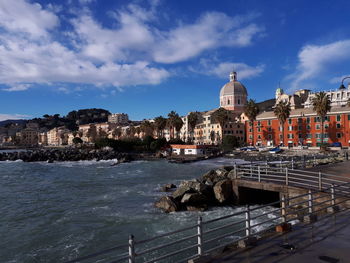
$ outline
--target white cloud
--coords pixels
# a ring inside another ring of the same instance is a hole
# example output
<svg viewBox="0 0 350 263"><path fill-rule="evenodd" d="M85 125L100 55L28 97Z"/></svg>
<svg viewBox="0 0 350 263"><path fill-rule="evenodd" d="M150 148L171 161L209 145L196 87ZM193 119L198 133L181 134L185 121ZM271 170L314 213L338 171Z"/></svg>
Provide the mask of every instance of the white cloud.
<svg viewBox="0 0 350 263"><path fill-rule="evenodd" d="M58 17L53 13L49 11L43 9L41 5L37 3L32 4L24 0L18 0L10 1L2 0L0 3L0 26L12 32L21 33L26 33L33 37L37 38L38 37L47 36L47 31L54 28L58 25L59 21Z"/></svg>
<svg viewBox="0 0 350 263"><path fill-rule="evenodd" d="M21 119L25 119L30 117L32 116L21 114L1 114L0 112L0 121L9 120Z"/></svg>
<svg viewBox="0 0 350 263"><path fill-rule="evenodd" d="M191 68L192 71L202 74L216 76L220 78L229 79L229 73L234 70L237 74L239 80L252 78L260 75L264 71L265 65L250 66L244 63L240 63L224 62L219 63L215 61L210 60L202 59L199 64L200 66L197 68Z"/></svg>
<svg viewBox="0 0 350 263"><path fill-rule="evenodd" d="M321 76L321 75L326 73L330 73L332 66L337 65L341 63L350 59L350 40L343 40L324 45L308 45L302 48L298 55L298 64L295 72L287 76L287 80L291 80L291 86L290 90L296 90L306 85L305 82Z"/></svg>
<svg viewBox="0 0 350 263"><path fill-rule="evenodd" d="M241 47L250 45L253 37L254 37L264 29L254 24L245 25L246 20L250 20L251 16L244 17L240 16L234 17L230 17L223 13L215 12L211 12L205 14L193 24L181 25L174 29L162 34L162 37L159 43L154 50L154 57L155 61L163 63L173 63L183 61L196 56L207 50L220 47Z"/></svg>
<svg viewBox="0 0 350 263"><path fill-rule="evenodd" d="M80 13L69 13L70 21L58 7L48 4L46 9L36 3L23 0L5 1L0 1L0 83L9 86L5 91L23 91L37 84L65 83L86 84L100 87L115 86L120 91L124 86L158 84L171 76L171 70L164 69L160 64L170 64L188 60L201 54L206 51L221 47L242 47L250 45L253 39L264 29L251 22L257 14L231 17L219 12L210 12L203 15L193 23L181 23L169 30L161 30L155 27L158 13L157 7L160 1L154 0L148 1L148 9L135 4L131 4L112 13L114 21L113 27L106 27L93 18L89 9L85 6ZM255 68L242 64L237 64L241 69L241 77L248 77L258 73L262 68ZM60 17L55 12L65 18L64 22L70 24L64 31L60 31ZM92 1L88 0L80 0L85 4ZM220 75L220 72L213 72L212 74Z"/></svg>

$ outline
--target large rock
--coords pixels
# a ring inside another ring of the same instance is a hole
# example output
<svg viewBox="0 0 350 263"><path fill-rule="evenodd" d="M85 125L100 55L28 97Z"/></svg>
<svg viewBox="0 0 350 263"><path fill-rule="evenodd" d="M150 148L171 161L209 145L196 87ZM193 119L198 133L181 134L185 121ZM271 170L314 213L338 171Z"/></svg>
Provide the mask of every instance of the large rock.
<svg viewBox="0 0 350 263"><path fill-rule="evenodd" d="M192 181L183 181L180 185L179 187L182 187L190 189L196 192L201 193L205 195L209 195L212 191L211 187L210 186L203 183L199 181L195 180L190 180Z"/></svg>
<svg viewBox="0 0 350 263"><path fill-rule="evenodd" d="M181 202L182 204L195 205L199 205L204 204L207 200L207 199L203 194L199 193L187 193L182 197Z"/></svg>
<svg viewBox="0 0 350 263"><path fill-rule="evenodd" d="M169 184L167 184L161 187L161 191L166 192L172 191L172 190L177 188L176 185L175 185L171 183Z"/></svg>
<svg viewBox="0 0 350 263"><path fill-rule="evenodd" d="M155 203L155 207L162 209L165 213L174 212L180 210L180 208L175 199L170 196L163 196Z"/></svg>
<svg viewBox="0 0 350 263"><path fill-rule="evenodd" d="M215 197L218 202L221 203L226 203L234 200L234 195L232 187L232 181L230 180L224 180L215 184L214 189L213 187Z"/></svg>
<svg viewBox="0 0 350 263"><path fill-rule="evenodd" d="M208 185L212 185L217 183L218 182L226 179L228 172L226 169L220 168L219 169L213 170L211 170L203 175L201 178L201 181L206 184Z"/></svg>

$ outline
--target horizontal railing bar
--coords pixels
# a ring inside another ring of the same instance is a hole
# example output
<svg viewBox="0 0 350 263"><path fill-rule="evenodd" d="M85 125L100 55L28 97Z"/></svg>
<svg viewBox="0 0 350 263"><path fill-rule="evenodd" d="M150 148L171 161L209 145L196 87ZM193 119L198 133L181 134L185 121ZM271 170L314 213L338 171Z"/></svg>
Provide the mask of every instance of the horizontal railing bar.
<svg viewBox="0 0 350 263"><path fill-rule="evenodd" d="M273 206L277 204L281 203L280 199L279 201L271 202L273 203L266 204L259 206L250 208L250 211L254 211L258 209L261 209L266 207Z"/></svg>
<svg viewBox="0 0 350 263"><path fill-rule="evenodd" d="M148 242L164 237L179 233L187 231L192 229L196 229L197 227L197 225L193 225L191 226L177 230L170 232L166 233L156 236L155 236L151 238L138 241L135 241L135 244L141 244L147 242Z"/></svg>
<svg viewBox="0 0 350 263"><path fill-rule="evenodd" d="M269 222L272 222L273 224L277 224L273 222L275 220L280 218L282 217L277 217L275 218L266 220L250 226L252 227L250 228L253 228L260 225L265 224Z"/></svg>
<svg viewBox="0 0 350 263"><path fill-rule="evenodd" d="M235 234L246 230L248 228L243 227L245 228L241 228L232 232L228 233L225 234L214 238L208 239L210 240L206 240L202 243L207 244L217 240L230 236Z"/></svg>
<svg viewBox="0 0 350 263"><path fill-rule="evenodd" d="M267 215L272 214L276 212L281 211L282 208L278 207L280 208L277 208L271 211L267 211L258 215L254 216L250 215L252 216L249 218L254 219L256 219ZM281 203L281 201L277 201L279 202L274 202L277 203Z"/></svg>
<svg viewBox="0 0 350 263"><path fill-rule="evenodd" d="M149 263L154 262L167 258L174 256L190 249L192 249L198 247L197 243L196 245L193 245L176 251L171 253L169 253L160 257L153 259L149 261L143 262L145 263Z"/></svg>
<svg viewBox="0 0 350 263"><path fill-rule="evenodd" d="M237 212L233 214L228 215L213 219L207 221L203 221L202 224L203 225L215 222L220 220L229 218L235 216L240 215L245 213L247 211L239 211L241 212Z"/></svg>
<svg viewBox="0 0 350 263"><path fill-rule="evenodd" d="M182 242L185 241L192 239L199 236L196 234L194 235L179 239L175 241L171 242L161 245L148 249L144 250L140 252L136 252L137 257L138 256L143 255L147 253L152 252L159 249L171 246Z"/></svg>
<svg viewBox="0 0 350 263"><path fill-rule="evenodd" d="M243 220L235 222L222 226L215 228L205 231L203 231L203 234L208 234L222 229L233 226L238 224L246 222L245 221L245 219L243 219Z"/></svg>

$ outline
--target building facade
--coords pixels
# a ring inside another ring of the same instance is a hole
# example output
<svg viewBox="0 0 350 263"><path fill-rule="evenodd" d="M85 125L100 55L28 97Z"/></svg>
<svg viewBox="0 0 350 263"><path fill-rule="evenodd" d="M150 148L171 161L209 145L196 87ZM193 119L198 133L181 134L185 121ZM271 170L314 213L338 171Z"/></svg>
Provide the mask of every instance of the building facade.
<svg viewBox="0 0 350 263"><path fill-rule="evenodd" d="M108 122L118 124L126 124L130 121L129 120L128 114L122 113L114 113L116 114L112 114L108 116Z"/></svg>
<svg viewBox="0 0 350 263"><path fill-rule="evenodd" d="M265 146L274 146L282 144L287 146L296 146L300 145L311 146L319 146L321 143L321 122L319 118L312 108L304 108L302 109L296 109L292 110L289 118L284 125L284 136L282 136L282 128L277 118L272 111L262 113L258 115L253 125L248 121L246 121L246 129L247 137L246 142L251 145L253 142L253 128L254 130L254 144ZM349 146L350 138L350 107L335 107L328 113L324 123L323 142L326 143L331 144L335 142L339 142L344 146Z"/></svg>

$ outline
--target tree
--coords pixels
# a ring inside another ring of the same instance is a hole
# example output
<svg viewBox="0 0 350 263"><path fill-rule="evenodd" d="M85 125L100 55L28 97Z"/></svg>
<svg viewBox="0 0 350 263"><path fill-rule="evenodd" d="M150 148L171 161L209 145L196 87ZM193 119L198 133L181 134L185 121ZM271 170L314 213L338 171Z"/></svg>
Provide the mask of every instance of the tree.
<svg viewBox="0 0 350 263"><path fill-rule="evenodd" d="M324 120L327 114L331 109L331 102L328 96L325 92L320 92L314 95L316 96L312 99L313 109L317 114L320 118L321 122L321 146L323 145L324 131Z"/></svg>
<svg viewBox="0 0 350 263"><path fill-rule="evenodd" d="M78 137L74 137L76 138L73 138L72 142L75 144L79 144L83 143L82 139Z"/></svg>
<svg viewBox="0 0 350 263"><path fill-rule="evenodd" d="M284 126L287 119L289 118L291 109L290 106L290 104L288 102L280 101L276 106L274 110L274 113L275 115L278 119L282 128L282 145L284 145Z"/></svg>
<svg viewBox="0 0 350 263"><path fill-rule="evenodd" d="M97 137L97 129L95 125L94 124L90 124L89 128L86 135L88 138L90 142L95 142L95 141Z"/></svg>
<svg viewBox="0 0 350 263"><path fill-rule="evenodd" d="M115 128L112 130L112 134L113 138L118 138L122 135L122 131L120 127L116 127L118 128Z"/></svg>
<svg viewBox="0 0 350 263"><path fill-rule="evenodd" d="M154 119L154 125L157 132L157 137L160 138L158 137L163 137L163 131L165 128L167 124L167 119L161 116L159 116Z"/></svg>
<svg viewBox="0 0 350 263"><path fill-rule="evenodd" d="M152 123L146 120L142 122L140 126L141 131L144 133L144 137L147 136L151 136L153 135L154 127Z"/></svg>
<svg viewBox="0 0 350 263"><path fill-rule="evenodd" d="M174 125L176 132L176 136L179 140L180 136L180 131L183 125L183 121L182 121L181 117L177 116L175 118Z"/></svg>
<svg viewBox="0 0 350 263"><path fill-rule="evenodd" d="M248 118L252 126L252 145L256 145L254 143L254 121L255 121L257 116L259 112L259 110L258 106L255 102L254 100L250 99L247 103L244 108L244 112L245 114Z"/></svg>
<svg viewBox="0 0 350 263"><path fill-rule="evenodd" d="M226 135L224 136L223 137L221 147L225 152L232 150L239 145L238 141L236 137L231 135Z"/></svg>
<svg viewBox="0 0 350 263"><path fill-rule="evenodd" d="M195 126L196 126L198 122L200 117L200 113L196 111L197 112L190 112L190 113L187 118L188 118L188 124L190 129L191 137L191 141L193 140L194 136L194 132Z"/></svg>
<svg viewBox="0 0 350 263"><path fill-rule="evenodd" d="M106 131L101 127L100 127L98 131L98 137L101 138L107 138L108 135Z"/></svg>
<svg viewBox="0 0 350 263"><path fill-rule="evenodd" d="M174 130L176 119L178 116L178 115L175 111L171 111L168 115L167 123L166 126L168 127L170 134L170 138L171 140L174 136Z"/></svg>
<svg viewBox="0 0 350 263"><path fill-rule="evenodd" d="M229 111L221 107L212 114L212 119L211 117L212 123L219 123L221 128L221 137L223 140L223 134L224 127L228 119Z"/></svg>

